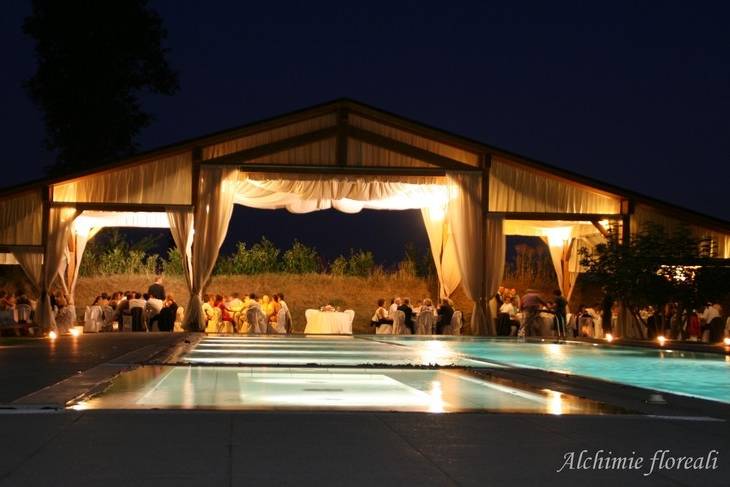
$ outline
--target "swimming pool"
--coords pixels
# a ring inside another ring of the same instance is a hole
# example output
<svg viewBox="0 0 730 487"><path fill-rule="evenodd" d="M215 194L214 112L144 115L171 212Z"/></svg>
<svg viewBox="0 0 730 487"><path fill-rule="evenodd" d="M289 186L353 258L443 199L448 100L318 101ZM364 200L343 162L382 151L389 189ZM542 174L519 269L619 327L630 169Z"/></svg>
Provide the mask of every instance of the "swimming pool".
<svg viewBox="0 0 730 487"><path fill-rule="evenodd" d="M515 367L527 367L579 375L635 386L730 403L730 355L616 346L607 346L577 342L570 342L562 344L518 341L513 339L495 339L471 337L444 337L435 339L444 344L444 348L455 354L462 354L473 359L489 361ZM435 338L425 339L418 337L394 337L381 340L385 342L408 346L417 354L419 349L434 347L427 343Z"/></svg>
<svg viewBox="0 0 730 487"><path fill-rule="evenodd" d="M353 368L244 367L236 366L176 366L159 365L143 367L121 374L104 392L72 405L72 409L162 409L277 410L396 411L441 413L475 411L545 414L620 414L626 412L619 408L551 390L522 387L505 380L485 380L462 370L445 369Z"/></svg>

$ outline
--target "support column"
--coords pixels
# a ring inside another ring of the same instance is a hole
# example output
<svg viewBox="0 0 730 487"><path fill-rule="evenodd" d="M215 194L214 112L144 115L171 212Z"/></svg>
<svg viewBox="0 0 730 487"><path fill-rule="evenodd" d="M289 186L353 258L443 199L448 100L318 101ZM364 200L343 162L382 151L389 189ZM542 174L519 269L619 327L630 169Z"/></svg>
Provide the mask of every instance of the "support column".
<svg viewBox="0 0 730 487"><path fill-rule="evenodd" d="M483 333L492 336L496 335L496 329L495 318L492 314L490 308L490 293L487 287L486 272L488 259L487 254L487 231L489 211L489 177L491 165L491 154L487 153L481 155L480 159L480 163L482 170L482 184L481 188L482 210L481 226L482 230L482 240L481 244L482 248L481 285L482 291L479 306L482 306L487 319L486 330L471 330L475 334L479 334Z"/></svg>

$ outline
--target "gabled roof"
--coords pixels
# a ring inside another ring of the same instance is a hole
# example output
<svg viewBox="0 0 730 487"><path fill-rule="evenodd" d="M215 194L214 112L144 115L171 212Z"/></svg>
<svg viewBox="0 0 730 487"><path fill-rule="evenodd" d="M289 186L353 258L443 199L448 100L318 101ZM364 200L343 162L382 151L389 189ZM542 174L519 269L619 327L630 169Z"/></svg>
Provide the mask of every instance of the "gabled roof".
<svg viewBox="0 0 730 487"><path fill-rule="evenodd" d="M433 167L448 170L477 170L481 168L481 161L490 157L586 188L633 202L648 205L680 219L689 220L694 223L730 230L730 222L681 207L525 156L404 117L349 98L341 98L266 119L188 139L141 153L132 157L62 176L42 179L6 188L0 190L0 197L32 190L98 173L126 167L201 148L262 133L330 114L340 117L344 112L346 131L339 131L340 123L319 130L317 140L310 134L311 142L329 140L334 151L341 151L338 138L356 139L363 144L371 144L381 150L409 154L412 159L424 162L423 168ZM228 163L237 157L243 157L241 167L247 167L243 159L263 152L249 149L220 157ZM269 149L282 148L284 152L288 147L285 140L269 144ZM307 134L287 139L306 144ZM374 133L378 127L384 127L391 132ZM219 158L212 158L202 163L214 162ZM361 120L359 127L355 120Z"/></svg>

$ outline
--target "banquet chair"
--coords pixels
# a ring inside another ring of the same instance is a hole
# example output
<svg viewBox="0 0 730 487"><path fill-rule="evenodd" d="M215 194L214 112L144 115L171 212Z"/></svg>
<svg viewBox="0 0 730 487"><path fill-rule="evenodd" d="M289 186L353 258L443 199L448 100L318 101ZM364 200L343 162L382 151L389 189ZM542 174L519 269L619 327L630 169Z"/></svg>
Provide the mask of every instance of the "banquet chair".
<svg viewBox="0 0 730 487"><path fill-rule="evenodd" d="M283 307L279 309L277 314L277 318L272 327L274 332L280 334L287 334L287 310Z"/></svg>
<svg viewBox="0 0 730 487"><path fill-rule="evenodd" d="M211 311L212 316L206 320L206 327L204 331L207 333L220 333L220 322L221 312L219 308L213 308Z"/></svg>
<svg viewBox="0 0 730 487"><path fill-rule="evenodd" d="M114 311L112 307L107 305L102 308L102 316L103 318L102 331L113 331Z"/></svg>
<svg viewBox="0 0 730 487"><path fill-rule="evenodd" d="M131 320L131 325L132 331L144 331L146 330L143 317L143 308L135 307L130 310Z"/></svg>
<svg viewBox="0 0 730 487"><path fill-rule="evenodd" d="M416 319L416 334L421 335L429 335L433 334L433 327L435 323L435 318L434 313L426 311L419 314Z"/></svg>
<svg viewBox="0 0 730 487"><path fill-rule="evenodd" d="M248 327L248 332L258 334L266 334L268 324L265 316L261 310L257 306L252 306L247 309L245 314Z"/></svg>
<svg viewBox="0 0 730 487"><path fill-rule="evenodd" d="M457 310L454 313L451 320L451 327L453 335L461 335L461 331L463 322L463 316L462 312Z"/></svg>
<svg viewBox="0 0 730 487"><path fill-rule="evenodd" d="M16 306L17 312L17 323L27 323L31 322L31 317L32 309L30 305L26 304L19 304Z"/></svg>
<svg viewBox="0 0 730 487"><path fill-rule="evenodd" d="M124 311L121 316L121 321L119 325L121 327L121 331L131 331L132 329L132 317L130 312L128 311Z"/></svg>
<svg viewBox="0 0 730 487"><path fill-rule="evenodd" d="M405 325L405 315L403 311L397 310L393 313L393 318L392 333L395 335L401 335L408 334L409 330Z"/></svg>
<svg viewBox="0 0 730 487"><path fill-rule="evenodd" d="M103 317L103 311L101 306L95 305L93 306L87 306L85 310L84 321L84 333L93 332L99 332L104 324Z"/></svg>
<svg viewBox="0 0 730 487"><path fill-rule="evenodd" d="M385 323L377 326L375 332L377 334L393 334L393 326L390 324Z"/></svg>
<svg viewBox="0 0 730 487"><path fill-rule="evenodd" d="M184 307L180 306L178 306L176 313L173 332L182 332L183 330L182 324L184 319Z"/></svg>

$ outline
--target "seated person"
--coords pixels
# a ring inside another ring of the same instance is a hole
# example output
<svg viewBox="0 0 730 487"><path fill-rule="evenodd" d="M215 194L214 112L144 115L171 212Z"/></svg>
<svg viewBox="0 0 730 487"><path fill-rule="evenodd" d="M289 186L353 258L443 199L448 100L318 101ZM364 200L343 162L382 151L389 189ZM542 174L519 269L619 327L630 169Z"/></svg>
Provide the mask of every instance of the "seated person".
<svg viewBox="0 0 730 487"><path fill-rule="evenodd" d="M275 307L268 295L263 295L261 299L261 307L262 311L266 317L267 321L272 321L272 318L275 318Z"/></svg>
<svg viewBox="0 0 730 487"><path fill-rule="evenodd" d="M377 308L374 314L371 319L371 325L376 327L382 324L392 324L393 320L388 318L388 311L384 308L385 300L381 298L377 302Z"/></svg>
<svg viewBox="0 0 730 487"><path fill-rule="evenodd" d="M443 330L445 326L450 326L454 311L453 307L451 305L449 300L445 298L442 302L437 311L437 314L439 318L436 326L437 334L443 334Z"/></svg>
<svg viewBox="0 0 730 487"><path fill-rule="evenodd" d="M178 307L175 301L172 294L167 294L163 307L157 317L158 321L158 327L160 331L165 331L169 332L173 331Z"/></svg>
<svg viewBox="0 0 730 487"><path fill-rule="evenodd" d="M410 298L403 298L402 303L397 309L405 314L405 318L404 325L410 330L411 334L415 334L415 326L413 318L413 311L410 305Z"/></svg>
<svg viewBox="0 0 730 487"><path fill-rule="evenodd" d="M131 310L138 307L144 309L146 306L146 302L143 298L142 294L138 292L134 293L133 298L129 300L129 310Z"/></svg>
<svg viewBox="0 0 730 487"><path fill-rule="evenodd" d="M57 302L58 310L55 317L57 327L59 333L70 333L71 328L75 326L76 316L74 307L68 304L65 298L58 298Z"/></svg>

